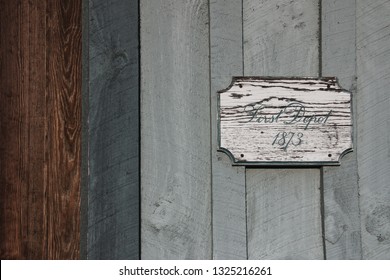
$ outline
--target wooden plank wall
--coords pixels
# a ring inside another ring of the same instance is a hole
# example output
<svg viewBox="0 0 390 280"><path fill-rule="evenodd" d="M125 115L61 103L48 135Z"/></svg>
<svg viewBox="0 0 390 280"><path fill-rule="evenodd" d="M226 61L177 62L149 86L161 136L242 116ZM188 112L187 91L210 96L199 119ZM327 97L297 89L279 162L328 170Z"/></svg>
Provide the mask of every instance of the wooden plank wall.
<svg viewBox="0 0 390 280"><path fill-rule="evenodd" d="M389 209L388 196L389 143L387 135L389 130L388 95L385 90L388 85L389 27L385 19L389 14L389 1L317 1L299 0L257 1L247 0L201 1L172 5L171 1L156 3L141 1L141 105L142 216L142 258L287 259L335 259L390 258L388 242ZM342 86L353 93L354 117L354 152L344 157L340 167L277 169L232 167L226 155L216 152L217 139L216 122L216 91L228 87L232 75L337 76ZM211 167L207 161L208 143L211 144ZM210 82L210 103L204 98ZM210 124L205 117L210 104ZM196 116L188 108L198 109ZM210 55L209 70L205 60ZM207 129L211 129L209 142ZM206 47L209 35L209 51ZM193 157L196 150L199 158ZM197 180L204 180L197 186Z"/></svg>
<svg viewBox="0 0 390 280"><path fill-rule="evenodd" d="M81 1L42 0L16 1L0 0L0 80L0 136L0 239L0 259L78 259L80 252L79 239L80 183L81 88Z"/></svg>
<svg viewBox="0 0 390 280"><path fill-rule="evenodd" d="M81 95L81 1L12 1L0 0L0 79L0 195L1 208L0 219L1 259L139 259L390 259L390 110L390 50L390 0L317 0L261 0L115 1L84 0L83 53L83 101ZM234 75L275 76L337 76L342 86L352 92L354 113L354 152L344 157L340 167L306 168L256 168L232 167L226 155L217 152L217 91L227 87ZM80 166L81 100L83 104L83 166ZM83 196L80 233L80 191ZM80 190L80 170L84 184Z"/></svg>

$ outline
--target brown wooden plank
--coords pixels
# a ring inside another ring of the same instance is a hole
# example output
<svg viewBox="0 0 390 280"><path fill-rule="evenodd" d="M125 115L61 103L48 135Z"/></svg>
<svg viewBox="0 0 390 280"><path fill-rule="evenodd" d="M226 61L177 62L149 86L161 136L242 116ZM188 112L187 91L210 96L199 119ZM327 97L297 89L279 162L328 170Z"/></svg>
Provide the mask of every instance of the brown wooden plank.
<svg viewBox="0 0 390 280"><path fill-rule="evenodd" d="M47 5L47 91L46 110L48 126L47 158L47 190L49 197L47 206L48 220L48 259L75 259L79 257L80 175L80 151L81 144L80 140L81 130L81 0L72 1L48 0Z"/></svg>
<svg viewBox="0 0 390 280"><path fill-rule="evenodd" d="M0 7L0 51L1 55L0 114L0 185L1 189L0 198L1 205L0 228L1 247L0 258L5 259L38 259L59 258L63 259L78 258L79 252L79 182L80 148L81 52L81 1L72 1L66 4L59 1L12 1L2 0Z"/></svg>
<svg viewBox="0 0 390 280"><path fill-rule="evenodd" d="M1 102L0 111L0 162L1 216L0 221L1 259L39 259L46 255L47 251L43 243L46 238L46 228L44 203L45 199L44 179L45 112L45 88L46 82L44 73L45 69L45 2L35 1L10 1L2 0L0 7L0 27L1 75L0 98Z"/></svg>

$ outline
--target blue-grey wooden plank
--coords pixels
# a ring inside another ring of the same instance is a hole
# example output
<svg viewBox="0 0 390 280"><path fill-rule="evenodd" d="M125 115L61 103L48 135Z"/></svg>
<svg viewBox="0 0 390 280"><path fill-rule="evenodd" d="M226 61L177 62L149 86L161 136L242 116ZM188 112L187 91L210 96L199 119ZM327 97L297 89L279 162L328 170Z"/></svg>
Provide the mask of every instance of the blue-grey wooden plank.
<svg viewBox="0 0 390 280"><path fill-rule="evenodd" d="M357 74L358 78L357 87L357 135L357 148L360 196L362 243L363 259L390 259L390 108L390 0L357 0L356 19Z"/></svg>
<svg viewBox="0 0 390 280"><path fill-rule="evenodd" d="M138 1L116 0L112 1L96 0L89 0L89 86L88 93L89 97L88 136L89 153L88 158L88 214L87 259L139 259L139 251L139 78Z"/></svg>
<svg viewBox="0 0 390 280"><path fill-rule="evenodd" d="M243 76L242 47L242 1L232 0L223 1L215 0L210 2L210 39L211 91L211 111L212 133L212 185L213 229L213 259L247 259L246 232L246 212L245 189L245 167L232 167L231 161L226 154L217 152L218 146L217 111L217 91L225 88L229 86L231 82L232 76Z"/></svg>
<svg viewBox="0 0 390 280"><path fill-rule="evenodd" d="M246 174L248 234L248 259L254 259L320 259L324 258L322 233L320 193L320 169L311 169L290 170L276 169L247 169ZM248 76L317 76L319 72L319 2L308 0L287 0L267 1L244 0L243 12L244 32L244 74Z"/></svg>
<svg viewBox="0 0 390 280"><path fill-rule="evenodd" d="M160 1L140 0L141 30L141 181L141 234L141 259L208 259L212 258L211 205L210 86L209 47L209 24L208 1L204 0L176 1L172 0Z"/></svg>
<svg viewBox="0 0 390 280"><path fill-rule="evenodd" d="M341 162L341 166L323 168L324 206L325 250L327 259L361 259L361 243L358 188L357 155L356 146L356 53L356 19L356 0L335 1L331 0L323 0L322 5L322 76L334 76L338 77L340 86L352 92L354 119L354 138L355 151L346 155Z"/></svg>

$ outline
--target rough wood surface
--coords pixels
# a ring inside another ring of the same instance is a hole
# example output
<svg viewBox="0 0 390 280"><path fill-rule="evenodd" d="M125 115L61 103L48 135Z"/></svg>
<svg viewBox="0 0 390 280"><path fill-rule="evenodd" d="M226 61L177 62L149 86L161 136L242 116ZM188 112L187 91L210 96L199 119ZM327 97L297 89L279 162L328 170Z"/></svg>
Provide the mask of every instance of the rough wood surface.
<svg viewBox="0 0 390 280"><path fill-rule="evenodd" d="M320 198L319 194L320 182L318 179L318 170L314 169L281 169L277 170L269 169L265 169L260 171L255 169L246 169L247 182L248 224L248 255L249 259L319 259L323 258L323 252L319 249L321 242L321 228L318 226L312 226L319 223L321 218L320 209Z"/></svg>
<svg viewBox="0 0 390 280"><path fill-rule="evenodd" d="M254 169L247 172L247 199L252 199L251 206L248 205L248 258L323 258L322 231L320 212L320 169L302 169L295 173L281 170L265 169ZM319 67L318 43L319 19L319 9L318 2L305 0L297 1L264 1L244 0L244 28L244 75L249 76L317 76ZM272 214L280 223L275 224L271 223L266 228L262 223L268 220L266 211L259 211L265 201L271 204ZM265 245L272 240L273 244L288 240L289 246L275 247L263 253ZM300 186L299 190L286 198L286 194L291 192L290 186ZM300 217L309 213L313 216L312 222L308 222ZM284 214L291 211L294 217L285 220ZM283 201L283 205L273 205L276 199ZM257 185L267 182L262 191ZM307 206L302 208L301 204ZM301 241L307 238L306 242Z"/></svg>
<svg viewBox="0 0 390 280"><path fill-rule="evenodd" d="M87 259L138 259L140 255L139 249L139 115L138 26L138 1L117 0L112 2L92 0L89 5L89 78L90 82L88 91L89 99L89 159L88 214Z"/></svg>
<svg viewBox="0 0 390 280"><path fill-rule="evenodd" d="M49 0L47 4L47 54L47 68L46 115L48 119L48 138L46 143L48 151L46 155L47 163L47 186L46 191L49 197L46 211L55 215L48 215L48 251L54 252L47 257L57 259L79 259L80 209L80 188L81 132L81 0L67 2L59 0Z"/></svg>
<svg viewBox="0 0 390 280"><path fill-rule="evenodd" d="M218 152L217 105L217 92L225 87L230 83L231 77L243 74L242 55L242 5L240 1L232 0L227 1L210 1L210 40L211 52L210 56L211 74L211 111L212 133L212 177L213 249L213 259L247 259L246 240L246 217L245 184L245 171L244 167L232 167L230 159L222 153Z"/></svg>
<svg viewBox="0 0 390 280"><path fill-rule="evenodd" d="M209 71L209 26L208 1L203 0L181 1L153 1L141 0L141 115L141 188L142 195L141 230L141 259L208 259L212 258L211 205L210 88Z"/></svg>
<svg viewBox="0 0 390 280"><path fill-rule="evenodd" d="M352 138L351 97L350 93L340 88L335 78L323 78L319 79L309 78L295 78L287 79L283 78L235 77L229 89L220 92L219 96L220 110L219 114L220 124L220 139L221 149L232 156L232 160L237 164L248 165L262 164L267 165L276 164L291 165L296 164L330 165L338 164L341 155L352 149Z"/></svg>
<svg viewBox="0 0 390 280"><path fill-rule="evenodd" d="M43 243L47 236L47 224L45 206L47 202L45 178L45 135L46 131L45 102L46 81L42 78L46 73L45 49L46 45L45 35L46 31L46 22L42 13L46 6L46 1L34 1L32 5L18 1L9 1L1 0L0 5L0 44L1 60L0 77L1 81L0 94L1 105L0 110L0 176L1 206L0 217L1 221L0 232L1 252L0 259L41 259L47 257L48 249ZM35 14L28 18L31 10L35 10ZM37 70L33 72L28 71L30 67ZM29 25L33 26L28 32Z"/></svg>
<svg viewBox="0 0 390 280"><path fill-rule="evenodd" d="M390 96L389 92L390 84L390 28L389 24L390 6L390 1L357 0L357 31L356 45L357 53L357 70L358 80L357 87L358 95L357 99L358 167L359 175L362 242L363 259L390 259L390 192L389 188L390 176Z"/></svg>
<svg viewBox="0 0 390 280"><path fill-rule="evenodd" d="M322 76L328 76L329 75L338 77L340 86L352 91L354 119L354 152L349 154L342 158L341 166L335 167L324 167L323 172L324 203L325 245L326 259L361 259L361 247L358 186L357 157L356 142L357 137L356 130L356 80L355 15L356 7L355 0L338 1L328 0L324 0L322 5Z"/></svg>
<svg viewBox="0 0 390 280"><path fill-rule="evenodd" d="M80 162L81 103L81 1L73 1L67 2L55 0L53 1L0 1L0 20L1 60L0 153L1 216L0 221L1 259L75 259L79 258Z"/></svg>

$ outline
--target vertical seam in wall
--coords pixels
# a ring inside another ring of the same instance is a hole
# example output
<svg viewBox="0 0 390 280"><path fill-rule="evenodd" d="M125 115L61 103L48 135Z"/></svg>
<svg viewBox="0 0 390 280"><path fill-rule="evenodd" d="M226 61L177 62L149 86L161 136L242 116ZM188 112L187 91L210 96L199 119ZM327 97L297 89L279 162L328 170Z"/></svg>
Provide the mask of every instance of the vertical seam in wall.
<svg viewBox="0 0 390 280"><path fill-rule="evenodd" d="M325 219L325 205L324 182L324 167L320 167L320 206L322 237L323 254L323 258L326 260L327 259L326 248L326 242ZM322 0L319 0L319 6L318 27L319 28L318 35L318 60L319 58L318 65L319 65L318 72L318 77L322 77L322 38L323 33L322 30Z"/></svg>
<svg viewBox="0 0 390 280"><path fill-rule="evenodd" d="M325 222L325 208L324 189L324 185L323 181L324 175L324 167L321 167L320 170L320 204L321 210L320 208L321 217L322 237L323 253L323 257L325 261L327 258L326 249Z"/></svg>
<svg viewBox="0 0 390 280"><path fill-rule="evenodd" d="M320 212L321 210L321 218L322 236L322 247L324 256L324 260L326 260L327 259L326 254L326 245L325 226L325 197L324 178L324 167L321 167L320 170L320 197L321 203L320 201L321 206L319 207L321 207Z"/></svg>
<svg viewBox="0 0 390 280"><path fill-rule="evenodd" d="M81 167L80 214L80 259L88 259L88 197L89 175L89 0L83 0L81 10L82 8L82 76L82 128L81 145L82 149L81 154Z"/></svg>
<svg viewBox="0 0 390 280"><path fill-rule="evenodd" d="M322 38L322 0L319 0L319 14L318 18L319 22L318 25L319 30L318 33L318 60L319 58L318 66L319 64L318 75L320 77L322 77Z"/></svg>
<svg viewBox="0 0 390 280"><path fill-rule="evenodd" d="M138 177L139 199L138 197L139 203L139 217L138 226L139 234L138 238L139 246L138 259L141 260L142 258L142 226L141 228L142 222L142 210L141 212L142 202L141 173L141 160L142 162L141 153L141 123L142 125L141 116L141 3L140 5L141 0L138 0Z"/></svg>
<svg viewBox="0 0 390 280"><path fill-rule="evenodd" d="M209 116L210 124L209 122L210 138L209 140L210 144L210 213L211 217L210 222L210 232L211 236L210 240L211 244L210 259L214 259L214 233L213 228L214 222L213 196L213 141L212 137L213 133L212 129L213 125L212 123L213 119L212 116L213 112L212 103L212 94L215 94L210 90L212 89L211 84L211 79L212 75L211 70L211 25L210 4L210 0L208 0L208 31L209 59Z"/></svg>
<svg viewBox="0 0 390 280"><path fill-rule="evenodd" d="M358 65L357 61L358 57L357 50L357 33L358 35L357 28L357 0L354 1L355 5L354 4L355 12L355 19L354 17L355 23L355 59L355 92L351 93L355 96L352 100L352 110L354 110L353 115L353 120L354 130L355 130L353 135L354 139L353 140L354 148L356 155L355 159L356 159L357 182L358 198L358 208L359 214L358 212L360 227L360 256L362 260L363 258L362 235L362 224L361 220L360 193L360 179L359 174L358 155L357 136L358 132L357 111L357 105L358 83Z"/></svg>
<svg viewBox="0 0 390 280"><path fill-rule="evenodd" d="M246 257L247 261L249 259L248 242L248 215L247 198L247 184L246 180L247 176L247 169L248 168L244 167L244 175L245 193L245 215L246 233Z"/></svg>
<svg viewBox="0 0 390 280"><path fill-rule="evenodd" d="M241 36L242 44L242 74L244 77L245 73L245 69L244 71L245 64L244 59L245 55L244 50L244 3L243 5L244 0L241 0L241 14L242 32Z"/></svg>
<svg viewBox="0 0 390 280"><path fill-rule="evenodd" d="M245 202L245 231L246 257L247 261L249 259L248 244L248 216L247 197L247 184L246 180L247 174L246 176L247 169L248 168L244 167L244 182ZM241 37L242 43L241 41L242 49L241 47L242 53L242 71L241 73L243 77L245 74L245 62L244 33L244 0L241 0L241 20L242 28L241 33L242 31Z"/></svg>
<svg viewBox="0 0 390 280"><path fill-rule="evenodd" d="M46 15L44 22L45 42L44 61L44 68L45 66L44 72L46 76L45 81L45 106L48 107L48 93L47 89L48 81L47 75L48 63L48 48L47 37L48 21ZM44 111L44 120L45 127L44 131L45 135L44 140L44 167L47 171L48 163L47 151L48 143L48 124L49 126L47 107ZM46 240L44 242L45 249L44 250L44 255L48 258L49 250L48 252L49 245L49 241L48 237L49 232L48 225L48 219L45 219L44 223ZM48 193L48 177L47 172L44 175L44 193ZM48 195L45 195L44 202L43 200L44 215L47 215L48 201ZM48 4L45 0L44 10L45 8L45 13L47 16L48 8Z"/></svg>

